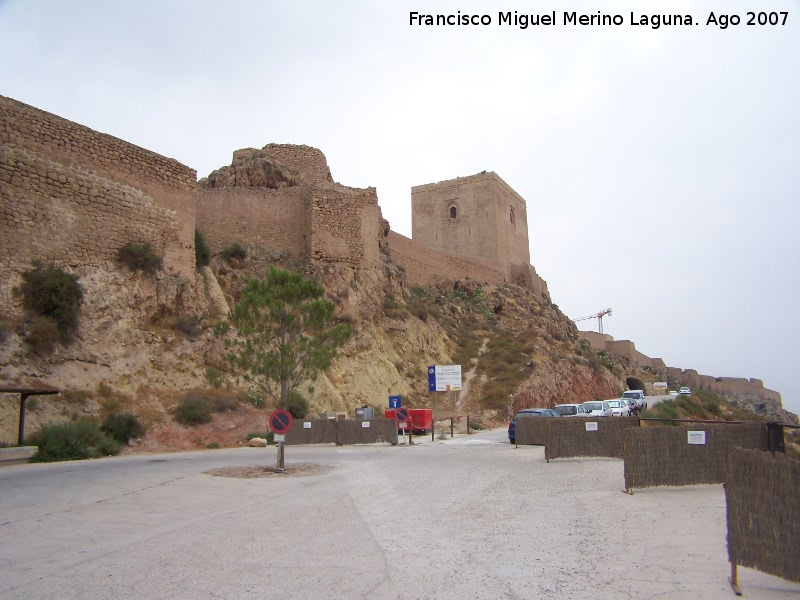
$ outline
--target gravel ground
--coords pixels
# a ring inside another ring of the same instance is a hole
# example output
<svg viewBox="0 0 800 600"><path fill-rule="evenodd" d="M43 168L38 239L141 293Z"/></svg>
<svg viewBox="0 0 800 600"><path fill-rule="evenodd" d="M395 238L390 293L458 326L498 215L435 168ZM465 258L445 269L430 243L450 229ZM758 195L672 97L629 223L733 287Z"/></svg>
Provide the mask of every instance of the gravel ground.
<svg viewBox="0 0 800 600"><path fill-rule="evenodd" d="M510 447L502 430L440 442L427 441L413 446L287 447L288 474L259 475L256 466L274 464L275 449L252 448L117 458L75 463L12 466L0 469L0 598L262 598L577 598L732 599L725 541L725 499L721 485L638 490L631 496L624 494L621 459L560 459L546 464L541 447ZM740 569L740 584L747 598L800 598L800 586L748 569Z"/></svg>

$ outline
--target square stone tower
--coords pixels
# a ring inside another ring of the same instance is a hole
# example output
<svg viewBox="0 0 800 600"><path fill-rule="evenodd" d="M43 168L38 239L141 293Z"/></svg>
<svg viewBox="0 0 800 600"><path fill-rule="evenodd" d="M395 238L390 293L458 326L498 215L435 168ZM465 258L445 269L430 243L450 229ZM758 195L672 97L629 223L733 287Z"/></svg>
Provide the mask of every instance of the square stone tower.
<svg viewBox="0 0 800 600"><path fill-rule="evenodd" d="M480 258L496 262L507 268L511 265L529 265L530 259L526 205L525 200L494 172L483 172L476 175L412 187L412 238L414 242L433 248L467 256Z"/></svg>

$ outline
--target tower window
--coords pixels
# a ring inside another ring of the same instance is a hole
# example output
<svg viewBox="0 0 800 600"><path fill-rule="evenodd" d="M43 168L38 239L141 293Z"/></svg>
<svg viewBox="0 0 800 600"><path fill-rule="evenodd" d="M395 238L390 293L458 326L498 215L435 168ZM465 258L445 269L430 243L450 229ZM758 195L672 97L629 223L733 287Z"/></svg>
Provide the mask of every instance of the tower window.
<svg viewBox="0 0 800 600"><path fill-rule="evenodd" d="M455 219L457 215L457 210L455 206L451 206L453 207L450 207L450 217L451 219Z"/></svg>
<svg viewBox="0 0 800 600"><path fill-rule="evenodd" d="M513 225L515 222L515 217L514 210L513 206L511 208L510 206L509 218L510 216L510 221Z"/></svg>

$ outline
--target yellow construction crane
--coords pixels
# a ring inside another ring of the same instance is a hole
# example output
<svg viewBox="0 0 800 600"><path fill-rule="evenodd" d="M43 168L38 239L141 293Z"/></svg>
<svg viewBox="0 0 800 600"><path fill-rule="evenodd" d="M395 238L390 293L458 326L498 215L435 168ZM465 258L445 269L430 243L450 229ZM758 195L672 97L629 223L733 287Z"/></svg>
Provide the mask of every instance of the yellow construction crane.
<svg viewBox="0 0 800 600"><path fill-rule="evenodd" d="M589 319L597 318L598 322L598 333L603 334L602 318L607 315L612 315L612 309L608 308L604 310L595 314L590 315L578 318L572 321L576 322Z"/></svg>

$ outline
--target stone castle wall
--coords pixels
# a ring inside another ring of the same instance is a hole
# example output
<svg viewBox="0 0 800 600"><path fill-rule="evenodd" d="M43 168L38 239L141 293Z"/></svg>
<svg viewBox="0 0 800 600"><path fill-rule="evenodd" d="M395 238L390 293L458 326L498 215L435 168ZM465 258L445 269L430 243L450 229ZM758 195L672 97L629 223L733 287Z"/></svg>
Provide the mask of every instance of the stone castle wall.
<svg viewBox="0 0 800 600"><path fill-rule="evenodd" d="M8 291L18 273L30 268L33 261L51 262L64 267L98 267L115 260L118 248L127 242L149 242L163 258L165 271L172 275L194 277L195 172L178 162L0 95L0 284L3 302L9 301Z"/></svg>
<svg viewBox="0 0 800 600"><path fill-rule="evenodd" d="M781 396L778 392L764 388L762 380L751 378L715 377L700 374L696 371L691 369L685 370L678 368L671 367L667 370L669 376L679 381L681 386L686 386L693 390L704 389L716 394L728 395L743 398L757 398L763 400L769 400L781 402Z"/></svg>
<svg viewBox="0 0 800 600"><path fill-rule="evenodd" d="M303 258L307 256L305 237L305 218L308 188L297 186L278 190L259 188L220 188L199 190L197 198L197 225L214 255L234 243L239 243L246 247L250 257L256 260L268 260L279 256L283 259Z"/></svg>
<svg viewBox="0 0 800 600"><path fill-rule="evenodd" d="M316 184L312 190L306 216L307 228L308 256L313 261L341 263L364 269L376 268L380 265L379 246L382 219L375 188L360 189L347 187L336 184Z"/></svg>
<svg viewBox="0 0 800 600"><path fill-rule="evenodd" d="M307 182L334 182L325 156L319 149L304 145L280 144L268 144L262 150L275 160L299 173L302 179Z"/></svg>
<svg viewBox="0 0 800 600"><path fill-rule="evenodd" d="M441 283L451 282L456 278L470 278L495 284L507 283L510 278L509 272L502 270L498 264L491 261L459 255L422 246L396 232L390 231L388 235L389 249L393 260L404 269L409 285L417 287L433 287Z"/></svg>
<svg viewBox="0 0 800 600"><path fill-rule="evenodd" d="M607 334L602 334L590 331L579 331L580 335L590 343L592 348L596 351L606 351L623 357L635 364L641 367L650 367L656 369L665 369L666 365L662 358L652 358L645 355L637 350L634 343L629 340L621 340L615 341L613 337Z"/></svg>

